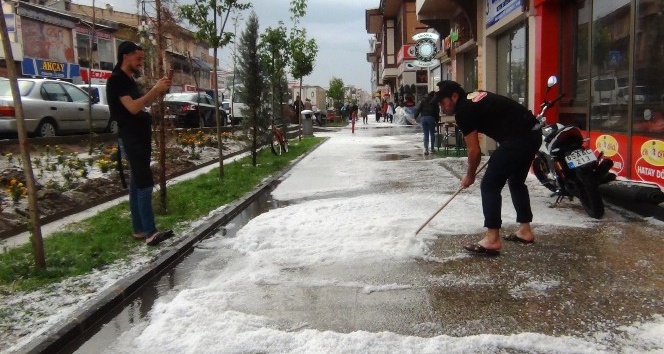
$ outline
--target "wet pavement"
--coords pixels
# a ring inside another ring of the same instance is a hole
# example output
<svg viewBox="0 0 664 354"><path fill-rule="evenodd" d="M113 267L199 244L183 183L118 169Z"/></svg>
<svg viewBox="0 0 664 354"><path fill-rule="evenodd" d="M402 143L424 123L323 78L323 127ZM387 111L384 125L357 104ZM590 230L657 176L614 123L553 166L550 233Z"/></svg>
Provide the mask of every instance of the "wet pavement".
<svg viewBox="0 0 664 354"><path fill-rule="evenodd" d="M323 262L319 265L290 267L285 261L276 278L247 281L224 306L224 310L267 317L283 332L295 332L307 329L345 333L364 331L376 333L385 331L409 336L428 337L443 335L460 337L478 334L509 334L532 332L553 336L590 337L612 347L613 334L623 326L652 319L654 315L664 315L664 224L645 219L619 207L608 205L607 216L600 222L589 220L576 227L574 220L535 225L537 241L529 245L505 243L499 257L471 256L461 250L462 242L480 239L481 220L477 221L477 232L454 233L451 229L464 218L443 211L425 231L428 249L426 256L413 260L397 258L389 262L376 262L369 252L366 258L351 258L346 262ZM281 200L268 196L259 200L244 214L211 238L200 243L182 263L146 288L76 352L83 353L96 352L113 346L121 336L144 330L153 303L171 301L183 290L200 287L209 272L209 279L234 272L230 264L244 255L223 245L219 240L233 237L251 218L267 211L304 204L311 210L322 210L319 203L361 195L390 195L396 193L415 193L431 185L430 181L413 179L413 175L427 175L435 165L441 178L458 180L465 170L465 160L422 155L417 130L413 128L370 129L361 126L363 137L398 137L400 144L370 143L354 153L367 160L383 162L372 185L353 189L330 189L324 192ZM460 198L449 208L478 207L477 195ZM457 183L447 183L438 188L438 206L455 190ZM412 234L429 215L412 215L410 228L394 231ZM533 203L546 204L549 197L543 188L531 190ZM372 222L371 214L393 212L387 208L378 210L367 209L356 217ZM560 207L581 214L583 210L578 202L564 202ZM306 164L326 157L315 153L300 163ZM352 179L353 166L337 166ZM405 175L395 164L407 164L412 174ZM314 215L310 220L314 224L326 216ZM289 228L292 219L284 219L282 227ZM513 223L506 223L507 232L516 228ZM437 205L430 205L425 210L436 211ZM469 212L467 218L472 220L478 214ZM289 178L307 171L295 171ZM342 130L336 134L351 134Z"/></svg>

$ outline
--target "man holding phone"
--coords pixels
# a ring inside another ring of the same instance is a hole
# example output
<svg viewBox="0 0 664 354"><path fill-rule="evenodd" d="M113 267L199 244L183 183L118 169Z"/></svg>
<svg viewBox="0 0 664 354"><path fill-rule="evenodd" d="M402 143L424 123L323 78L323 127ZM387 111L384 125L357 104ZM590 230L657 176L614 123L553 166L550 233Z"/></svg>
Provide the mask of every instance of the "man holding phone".
<svg viewBox="0 0 664 354"><path fill-rule="evenodd" d="M118 167L123 185L125 184L120 156L124 155L129 162L130 176L129 197L133 235L137 239L144 239L148 245L156 245L173 235L173 231L158 231L155 225L154 215L152 207L152 192L154 184L152 173L150 166L152 147L152 132L151 128L152 116L143 109L161 95L168 92L172 80L168 77L161 78L147 93L140 92L139 88L133 77L139 72L143 64L144 51L141 47L131 41L124 41L118 47L118 61L107 83L107 96L111 117L118 122L119 132L119 146ZM172 70L168 75L172 77Z"/></svg>

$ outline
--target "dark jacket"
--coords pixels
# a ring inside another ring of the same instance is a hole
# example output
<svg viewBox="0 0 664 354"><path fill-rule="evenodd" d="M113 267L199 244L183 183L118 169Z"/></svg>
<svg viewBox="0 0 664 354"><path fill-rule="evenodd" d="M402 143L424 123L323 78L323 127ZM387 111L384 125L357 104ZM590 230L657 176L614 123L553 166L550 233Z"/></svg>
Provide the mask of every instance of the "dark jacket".
<svg viewBox="0 0 664 354"><path fill-rule="evenodd" d="M419 102L414 115L417 119L418 115L425 116L432 116L437 122L439 119L439 106L437 102L431 102L431 98L427 96Z"/></svg>

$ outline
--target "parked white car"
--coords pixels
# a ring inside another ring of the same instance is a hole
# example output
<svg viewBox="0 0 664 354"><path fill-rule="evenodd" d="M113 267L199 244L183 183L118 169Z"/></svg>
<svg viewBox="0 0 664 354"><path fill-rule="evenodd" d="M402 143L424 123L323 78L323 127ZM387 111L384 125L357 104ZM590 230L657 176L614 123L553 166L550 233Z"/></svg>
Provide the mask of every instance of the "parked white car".
<svg viewBox="0 0 664 354"><path fill-rule="evenodd" d="M25 127L28 133L43 137L53 136L65 133L84 133L89 131L88 121L90 96L80 88L73 84L62 81L46 79L18 79L18 83L24 114ZM0 79L0 133L17 133L14 103L9 80ZM108 106L102 105L93 100L92 109L93 131L107 131L112 128Z"/></svg>

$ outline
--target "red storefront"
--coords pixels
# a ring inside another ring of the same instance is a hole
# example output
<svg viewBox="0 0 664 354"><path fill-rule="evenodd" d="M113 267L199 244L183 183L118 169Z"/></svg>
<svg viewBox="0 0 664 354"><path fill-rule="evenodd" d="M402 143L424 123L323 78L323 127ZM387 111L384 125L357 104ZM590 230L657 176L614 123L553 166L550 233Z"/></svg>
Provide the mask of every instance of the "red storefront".
<svg viewBox="0 0 664 354"><path fill-rule="evenodd" d="M535 19L535 66L533 82L535 103L542 101L548 76L557 75L561 84L558 88L566 94L558 109L550 111L549 120L583 127L590 138L591 147L612 158L615 163L614 170L618 175L632 180L654 182L664 189L664 67L660 64L664 50L664 22L661 15L664 5L664 0L533 0Z"/></svg>

